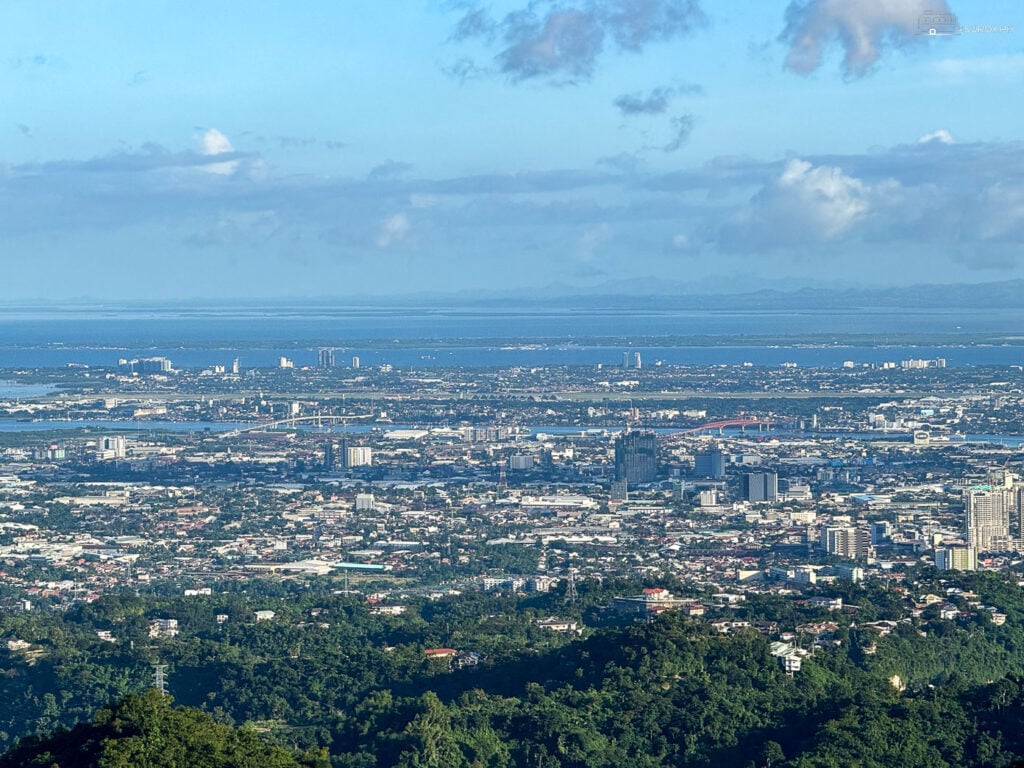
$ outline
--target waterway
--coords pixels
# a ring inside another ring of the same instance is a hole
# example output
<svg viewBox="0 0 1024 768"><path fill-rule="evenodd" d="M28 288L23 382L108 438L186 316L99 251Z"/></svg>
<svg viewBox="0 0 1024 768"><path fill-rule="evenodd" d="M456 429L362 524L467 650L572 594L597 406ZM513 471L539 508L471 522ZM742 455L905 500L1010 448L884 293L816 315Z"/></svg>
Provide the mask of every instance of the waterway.
<svg viewBox="0 0 1024 768"><path fill-rule="evenodd" d="M53 391L52 387L45 385L26 384L17 382L0 380L0 400L4 400L39 397L49 394Z"/></svg>
<svg viewBox="0 0 1024 768"><path fill-rule="evenodd" d="M701 366L746 364L776 367L788 362L803 367L839 368L847 361L859 366L913 359L945 359L948 367L1024 365L1024 347L1012 345L904 345L855 346L843 345L813 346L780 344L767 346L580 346L568 344L549 345L481 346L476 345L396 347L383 344L379 346L335 347L339 366L348 366L356 356L364 368L386 364L405 369L449 367L470 368L621 365L624 353L639 353L644 366L658 365ZM161 346L141 346L106 348L84 347L20 347L0 350L0 368L39 369L72 366L114 367L120 359L157 356L169 358L176 369L199 369L219 365L230 366L237 357L243 369L276 367L281 357L287 357L298 367L316 365L318 348L229 346L213 349Z"/></svg>
<svg viewBox="0 0 1024 768"><path fill-rule="evenodd" d="M984 311L865 308L830 310L603 309L355 308L341 309L310 306L274 311L205 308L201 311L124 312L93 309L41 312L0 310L0 369L61 367L71 364L111 367L121 358L164 356L181 369L228 365L238 357L243 368L273 367L283 355L299 366L315 365L319 346L335 347L339 364L348 365L355 356L365 365L390 364L401 368L451 366L480 367L621 364L623 352L640 352L645 364L692 365L743 364L774 366L790 361L802 366L835 367L847 361L865 365L914 358L945 358L949 366L1024 365L1024 345L1001 343L1024 335L1024 308ZM872 344L858 346L848 343L851 334L872 339ZM754 337L778 339L777 343L743 343ZM623 339L622 346L603 346L601 339ZM798 342L811 337L824 340L816 346ZM907 343L911 335L934 343ZM631 344L630 339L643 340L644 347Z"/></svg>
<svg viewBox="0 0 1024 768"><path fill-rule="evenodd" d="M10 419L0 419L0 433L90 430L119 432L129 436L153 432L195 433L200 432L219 433L257 426L254 422L179 421L157 420L56 420L22 421ZM752 439L842 439L868 441L910 442L913 436L904 432L818 432L787 430L767 430L728 428L721 433L729 437L744 437ZM384 431L430 429L432 426L399 424L355 424L347 426L319 427L313 425L300 425L302 431L316 431L339 436L343 434L364 434L374 431ZM613 428L591 428L557 425L538 425L526 427L531 438L539 435L597 437L615 435L620 430ZM948 444L996 444L1015 449L1024 446L1024 435L970 434L951 439ZM657 428L655 432L665 435L680 432L681 428Z"/></svg>

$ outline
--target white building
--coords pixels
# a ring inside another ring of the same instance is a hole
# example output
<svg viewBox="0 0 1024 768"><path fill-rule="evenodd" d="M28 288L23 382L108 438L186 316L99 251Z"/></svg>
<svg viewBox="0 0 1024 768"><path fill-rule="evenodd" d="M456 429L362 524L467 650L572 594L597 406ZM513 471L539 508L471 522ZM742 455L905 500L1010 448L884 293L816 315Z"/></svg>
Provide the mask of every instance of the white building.
<svg viewBox="0 0 1024 768"><path fill-rule="evenodd" d="M351 468L351 467L368 466L372 466L372 448L364 446L348 446L345 452L345 466Z"/></svg>
<svg viewBox="0 0 1024 768"><path fill-rule="evenodd" d="M976 486L966 490L964 494L965 512L966 512L965 529L968 545L980 552L1010 549L1009 536L1009 520L1010 494L1004 489L994 489L990 486Z"/></svg>
<svg viewBox="0 0 1024 768"><path fill-rule="evenodd" d="M171 638L177 636L179 633L178 623L177 619L156 619L150 622L148 633L150 638Z"/></svg>
<svg viewBox="0 0 1024 768"><path fill-rule="evenodd" d="M97 449L97 459L102 460L108 460L121 459L125 458L127 445L126 440L123 436L102 437L99 441Z"/></svg>
<svg viewBox="0 0 1024 768"><path fill-rule="evenodd" d="M853 560L867 558L871 553L871 537L870 530L865 527L843 526L826 526L822 531L821 546L830 554Z"/></svg>

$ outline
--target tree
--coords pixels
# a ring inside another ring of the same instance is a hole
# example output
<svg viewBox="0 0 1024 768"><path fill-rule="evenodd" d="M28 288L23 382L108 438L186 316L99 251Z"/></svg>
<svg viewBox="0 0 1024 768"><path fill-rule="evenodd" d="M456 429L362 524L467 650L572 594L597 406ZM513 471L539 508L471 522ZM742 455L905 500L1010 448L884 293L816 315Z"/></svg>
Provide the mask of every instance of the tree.
<svg viewBox="0 0 1024 768"><path fill-rule="evenodd" d="M268 744L251 728L235 729L217 723L206 713L190 708L173 708L169 696L151 689L141 694L127 697L112 707L100 711L92 722L45 738L30 738L0 758L0 768L158 768L298 768L303 765L311 766L324 765L324 755L315 752L301 762L288 751Z"/></svg>

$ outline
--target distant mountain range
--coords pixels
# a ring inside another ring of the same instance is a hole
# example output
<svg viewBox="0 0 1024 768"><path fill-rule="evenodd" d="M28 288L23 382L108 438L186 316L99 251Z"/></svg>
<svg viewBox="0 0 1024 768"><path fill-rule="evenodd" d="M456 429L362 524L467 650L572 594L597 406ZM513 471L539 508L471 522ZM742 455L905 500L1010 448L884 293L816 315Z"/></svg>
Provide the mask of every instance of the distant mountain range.
<svg viewBox="0 0 1024 768"><path fill-rule="evenodd" d="M751 290L730 290L709 282L691 283L661 280L652 277L605 283L583 288L559 283L534 289L470 290L446 293L429 292L401 295L318 296L305 298L255 298L162 300L149 302L83 298L67 302L27 301L0 303L0 309L45 310L178 309L259 307L264 310L333 308L349 306L444 308L554 307L588 309L668 309L737 310L748 309L769 310L889 308L926 309L1024 309L1024 279L995 282L958 284L929 284L889 287L846 286L831 284L793 286L793 281L777 280L772 286Z"/></svg>
<svg viewBox="0 0 1024 768"><path fill-rule="evenodd" d="M492 305L547 305L559 303L586 308L603 306L612 308L641 307L650 309L652 299L658 303L654 307L709 309L837 309L880 308L948 309L1024 308L1024 280L956 285L941 284L906 286L887 288L843 287L803 287L791 290L772 288L734 293L695 292L684 284L648 282L643 286L631 286L632 290L581 293L567 290L563 293L540 292L529 296L495 295L486 302Z"/></svg>

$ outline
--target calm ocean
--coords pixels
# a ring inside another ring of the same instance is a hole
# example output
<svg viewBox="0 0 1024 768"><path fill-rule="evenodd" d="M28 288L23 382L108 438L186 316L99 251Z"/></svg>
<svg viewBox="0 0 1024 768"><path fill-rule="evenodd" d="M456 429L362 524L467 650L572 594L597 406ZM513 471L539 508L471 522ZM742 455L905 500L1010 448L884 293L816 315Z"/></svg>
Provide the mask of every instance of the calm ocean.
<svg viewBox="0 0 1024 768"><path fill-rule="evenodd" d="M273 366L281 355L291 358L298 366L315 364L318 346L335 347L340 366L356 355L363 365L391 364L399 367L620 364L623 351L640 352L645 365L656 363L691 365L732 364L778 365L787 361L807 366L836 366L847 360L863 363L944 357L949 365L1019 365L1024 363L1024 347L1002 342L979 344L979 335L1024 337L1024 309L968 312L869 310L820 311L606 310L580 309L553 310L372 308L339 309L318 307L263 310L252 308L134 311L75 310L0 310L0 368L60 367L72 363L109 367L122 357L167 356L178 368L228 364L237 356L244 367ZM770 342L751 343L750 336L773 337ZM869 337L852 346L851 334Z"/></svg>

